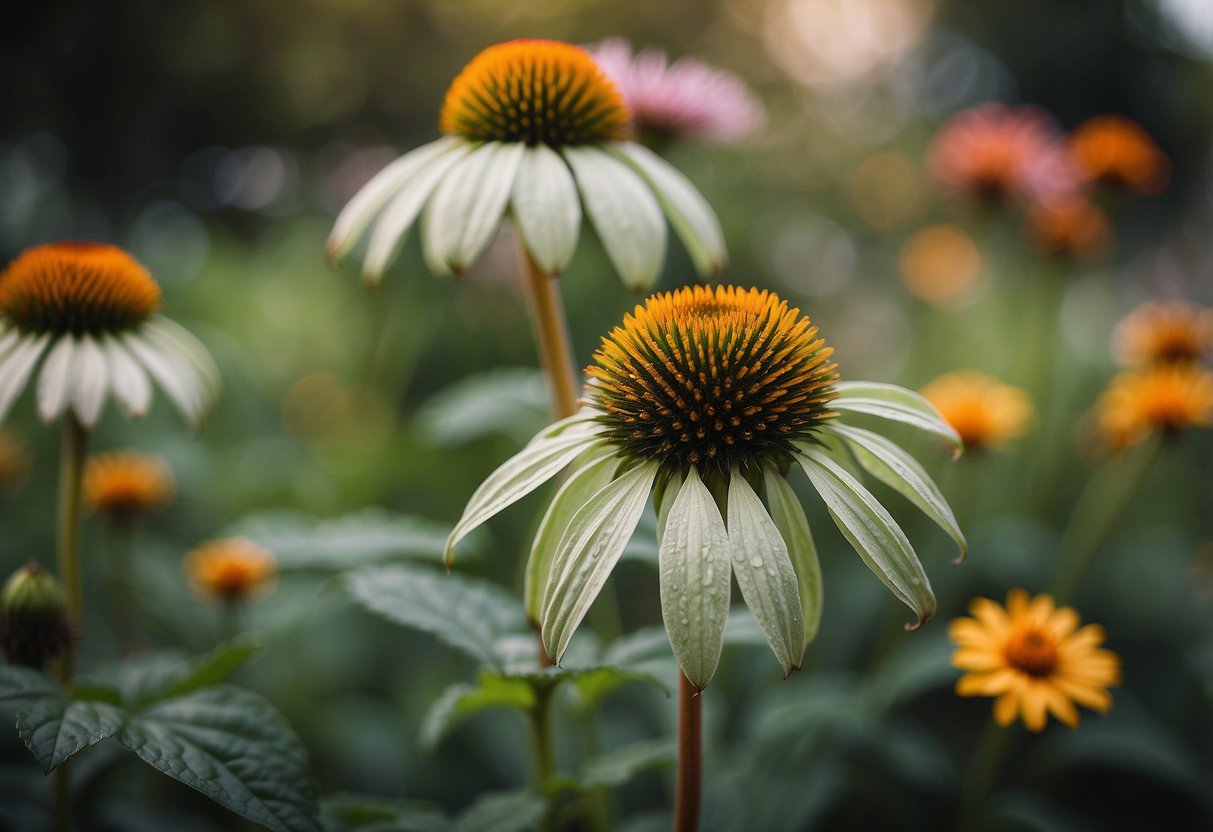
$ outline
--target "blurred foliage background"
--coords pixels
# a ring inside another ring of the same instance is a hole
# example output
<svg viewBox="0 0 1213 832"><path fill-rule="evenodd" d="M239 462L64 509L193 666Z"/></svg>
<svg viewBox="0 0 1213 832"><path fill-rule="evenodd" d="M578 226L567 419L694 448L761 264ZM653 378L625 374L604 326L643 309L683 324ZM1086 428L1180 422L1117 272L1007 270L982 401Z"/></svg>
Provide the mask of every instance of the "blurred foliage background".
<svg viewBox="0 0 1213 832"><path fill-rule="evenodd" d="M803 672L784 683L762 645L729 647L707 701L709 829L945 828L953 823L958 785L990 704L955 698L945 625L978 593L1001 599L1012 585L1043 590L1058 541L1099 461L1083 431L1087 413L1115 370L1108 347L1114 323L1147 297L1213 303L1213 8L1201 0L727 0L497 2L493 0L17 1L0 22L0 255L61 238L110 240L131 249L164 286L166 312L198 334L216 356L226 381L225 403L201 437L187 437L162 402L139 424L109 412L95 435L96 448L129 446L165 456L176 474L179 500L136 535L141 611L154 644L201 652L220 636L217 610L189 595L178 561L193 546L264 512L289 510L327 518L376 507L441 527L454 521L475 485L548 418L511 247L495 247L459 282L429 276L413 241L374 300L361 293L353 265L327 270L322 247L335 213L360 185L397 154L432 138L448 81L483 46L515 36L546 36L583 44L614 35L733 70L761 96L769 114L763 132L737 148L679 145L669 154L719 213L732 257L728 280L773 288L811 316L836 350L842 375L921 386L948 369L981 369L1031 389L1039 412L1036 429L1006 452L947 464L929 443L911 444L955 502L973 547L969 562L954 570L944 535L912 526L941 602L939 619L914 635L901 632L902 613L816 510L826 583L825 621ZM999 829L1207 828L1213 820L1213 547L1209 433L1197 431L1165 452L1074 601L1086 621L1102 622L1126 669L1110 716L1087 715L1079 730L1015 735L999 789ZM309 747L322 794L352 791L462 807L483 791L524 785L528 751L521 721L500 710L479 715L427 752L417 731L437 695L475 669L431 638L376 620L344 598L337 560L284 570L274 594L256 603L245 626L270 632L271 646L240 678L279 706ZM1101 259L1060 269L1031 254L1015 222L957 209L930 182L922 160L929 140L950 115L987 100L1040 105L1067 130L1099 113L1122 113L1144 125L1172 160L1167 191L1113 204L1114 247ZM75 774L94 791L98 829L231 829L231 818L131 762L113 763L99 747ZM57 435L37 422L27 393L10 422L29 452L30 470L1 495L0 572L51 554ZM600 336L640 299L620 286L593 237L586 234L562 283L578 359L587 362ZM917 298L902 279L905 245L919 230L942 223L963 234L961 299L942 307ZM500 517L460 569L515 590L540 497ZM622 566L594 627L600 639L659 622L655 574L642 553ZM597 717L602 746L670 735L673 703L651 687L628 686ZM668 772L642 774L615 792L621 828L662 828ZM103 530L86 527L90 627L84 663L106 660ZM41 778L13 736L2 739L4 797L39 791ZM1033 316L1043 302L1060 304L1060 338L1043 350ZM693 275L687 254L672 242L660 289L680 286ZM569 730L559 752L567 766L584 752Z"/></svg>

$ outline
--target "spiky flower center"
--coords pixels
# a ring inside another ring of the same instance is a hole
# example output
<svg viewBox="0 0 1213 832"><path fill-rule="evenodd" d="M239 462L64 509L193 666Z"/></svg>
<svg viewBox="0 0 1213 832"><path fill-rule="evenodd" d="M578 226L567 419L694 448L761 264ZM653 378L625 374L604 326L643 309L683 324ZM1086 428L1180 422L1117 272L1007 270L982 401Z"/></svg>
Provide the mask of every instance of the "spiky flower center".
<svg viewBox="0 0 1213 832"><path fill-rule="evenodd" d="M1058 651L1056 642L1051 634L1036 628L1027 628L1014 632L1008 639L1004 649L1004 656L1009 666L1032 677L1043 678L1051 676L1056 668L1058 660Z"/></svg>
<svg viewBox="0 0 1213 832"><path fill-rule="evenodd" d="M626 138L631 117L620 93L589 54L579 47L557 41L528 39L510 41L489 47L477 55L453 81L445 97L439 124L442 133L460 135L475 141L503 141L556 146L610 141Z"/></svg>
<svg viewBox="0 0 1213 832"><path fill-rule="evenodd" d="M0 277L0 316L21 332L82 335L128 330L143 322L159 308L161 298L160 289L146 269L124 250L109 244L85 242L60 242L36 247L23 252Z"/></svg>
<svg viewBox="0 0 1213 832"><path fill-rule="evenodd" d="M713 467L727 473L734 462L746 467L761 459L785 456L825 418L838 376L831 354L809 319L767 290L696 286L651 296L605 338L588 369L590 401L602 411L608 438L631 455L682 467L693 464L703 473Z"/></svg>

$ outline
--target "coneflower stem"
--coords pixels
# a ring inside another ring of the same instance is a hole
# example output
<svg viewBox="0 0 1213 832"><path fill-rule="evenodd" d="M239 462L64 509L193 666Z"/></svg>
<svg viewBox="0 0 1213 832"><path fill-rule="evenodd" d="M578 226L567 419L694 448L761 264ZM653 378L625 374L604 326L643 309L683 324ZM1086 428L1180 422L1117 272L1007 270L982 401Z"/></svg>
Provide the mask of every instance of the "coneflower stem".
<svg viewBox="0 0 1213 832"><path fill-rule="evenodd" d="M521 257L525 261L526 274L524 279L535 327L540 360L552 397L553 411L557 419L573 415L577 411L580 389L557 279L548 275L539 267L523 246Z"/></svg>
<svg viewBox="0 0 1213 832"><path fill-rule="evenodd" d="M1000 726L991 719L976 743L962 786L959 825L960 832L980 832L984 827L984 807L991 787L994 782L1012 732L1009 728Z"/></svg>
<svg viewBox="0 0 1213 832"><path fill-rule="evenodd" d="M1099 551L1146 482L1166 440L1165 434L1151 436L1145 444L1102 465L1092 476L1080 497L1059 545L1057 560L1049 587L1054 599L1061 604L1068 603L1077 590Z"/></svg>
<svg viewBox="0 0 1213 832"><path fill-rule="evenodd" d="M555 771L553 746L550 725L552 695L555 688L540 687L536 692L536 701L530 712L535 787L548 801L548 807L538 825L539 832L551 832L555 827L555 814L551 796L548 793L547 785Z"/></svg>
<svg viewBox="0 0 1213 832"><path fill-rule="evenodd" d="M87 445L88 433L71 411L64 416L63 423L58 503L57 552L59 577L64 589L67 607L67 616L73 637L60 658L58 669L58 680L65 686L69 683L74 671L75 657L75 645L82 637L82 583L79 554L83 471Z"/></svg>
<svg viewBox="0 0 1213 832"><path fill-rule="evenodd" d="M702 703L701 692L679 671L679 710L677 766L674 819L673 827L676 832L694 832L698 831L702 792Z"/></svg>
<svg viewBox="0 0 1213 832"><path fill-rule="evenodd" d="M139 652L143 646L137 619L137 608L133 589L134 575L131 550L134 538L134 526L132 520L121 518L106 525L103 538L108 554L106 560L109 568L108 585L109 593L108 604L113 634L120 657L127 658Z"/></svg>

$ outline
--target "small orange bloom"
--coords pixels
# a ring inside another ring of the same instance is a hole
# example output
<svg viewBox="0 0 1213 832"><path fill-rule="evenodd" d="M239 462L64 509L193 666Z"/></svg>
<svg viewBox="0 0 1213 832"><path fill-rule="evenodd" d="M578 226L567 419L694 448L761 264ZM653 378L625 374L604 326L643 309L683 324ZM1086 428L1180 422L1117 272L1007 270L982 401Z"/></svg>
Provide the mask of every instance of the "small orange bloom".
<svg viewBox="0 0 1213 832"><path fill-rule="evenodd" d="M91 456L85 467L83 487L85 504L93 511L115 520L129 520L135 517L167 506L173 500L175 489L171 471L162 459L130 451L113 451Z"/></svg>
<svg viewBox="0 0 1213 832"><path fill-rule="evenodd" d="M982 270L982 257L977 245L971 237L955 225L936 225L922 229L909 238L901 250L899 260L901 276L908 290L916 297L939 306L952 306L960 304L970 294Z"/></svg>
<svg viewBox="0 0 1213 832"><path fill-rule="evenodd" d="M1195 365L1157 365L1141 371L1129 371L1116 376L1097 404L1097 416L1101 437L1114 449L1122 449L1138 443L1157 431L1172 434L1188 428L1213 426L1213 374Z"/></svg>
<svg viewBox="0 0 1213 832"><path fill-rule="evenodd" d="M270 551L243 537L235 537L205 543L188 553L183 562L183 567L195 591L202 595L216 600L235 601L271 591L277 571L277 561Z"/></svg>
<svg viewBox="0 0 1213 832"><path fill-rule="evenodd" d="M1119 361L1125 366L1141 368L1157 364L1184 363L1196 362L1213 354L1213 310L1182 302L1161 303L1148 302L1141 305L1119 323L1114 332L1114 350Z"/></svg>
<svg viewBox="0 0 1213 832"><path fill-rule="evenodd" d="M1164 189L1169 178L1169 160L1146 131L1136 122L1119 115L1102 115L1089 120L1075 130L1070 139L1073 153L1085 177L1089 180L1117 185L1139 193L1156 194Z"/></svg>
<svg viewBox="0 0 1213 832"><path fill-rule="evenodd" d="M1074 195L1056 201L1035 203L1028 211L1026 222L1026 233L1033 247L1038 253L1068 260L1088 260L1096 258L1107 250L1112 236L1111 227L1103 211L1083 196Z"/></svg>
<svg viewBox="0 0 1213 832"><path fill-rule="evenodd" d="M918 391L934 406L963 439L966 449L975 451L998 448L1026 432L1033 418L1033 405L1026 390L1004 384L996 378L972 371L954 371L940 376Z"/></svg>

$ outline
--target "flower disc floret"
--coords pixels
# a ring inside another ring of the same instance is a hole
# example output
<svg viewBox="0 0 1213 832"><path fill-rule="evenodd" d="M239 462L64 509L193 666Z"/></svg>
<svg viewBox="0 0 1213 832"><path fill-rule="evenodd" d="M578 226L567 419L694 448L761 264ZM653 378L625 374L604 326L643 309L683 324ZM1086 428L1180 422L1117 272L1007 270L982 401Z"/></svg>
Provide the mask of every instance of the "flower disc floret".
<svg viewBox="0 0 1213 832"><path fill-rule="evenodd" d="M14 260L0 278L0 315L22 333L89 334L97 335L133 329L154 314L159 307L161 298L159 287L146 269L125 251L113 245L88 242L58 242L29 249Z"/></svg>
<svg viewBox="0 0 1213 832"><path fill-rule="evenodd" d="M767 290L696 286L651 296L606 337L586 372L593 381L588 390L611 440L631 455L677 466L717 467L724 473L734 464L749 466L760 459L791 456L795 443L808 439L815 427L831 415L828 408L838 376L831 352L807 317Z"/></svg>
<svg viewBox="0 0 1213 832"><path fill-rule="evenodd" d="M445 97L439 124L442 133L459 135L474 141L519 141L532 145L543 143L554 147L625 139L629 130L630 114L618 90L589 54L579 47L556 41L524 38L495 45L479 53L453 81Z"/></svg>

